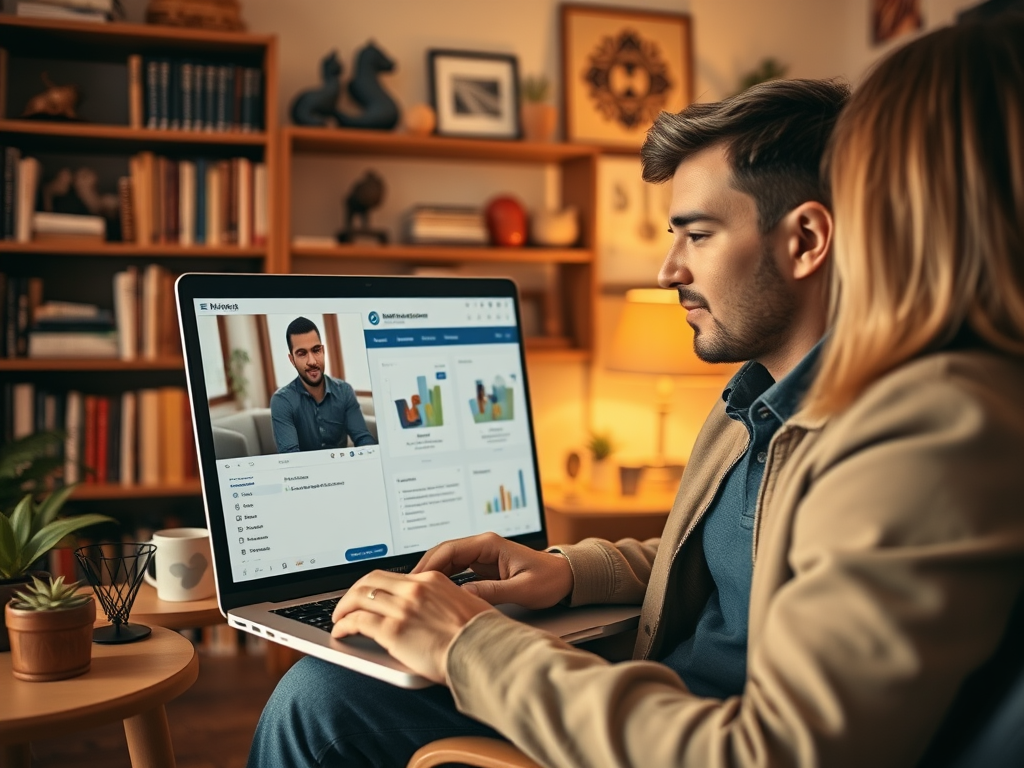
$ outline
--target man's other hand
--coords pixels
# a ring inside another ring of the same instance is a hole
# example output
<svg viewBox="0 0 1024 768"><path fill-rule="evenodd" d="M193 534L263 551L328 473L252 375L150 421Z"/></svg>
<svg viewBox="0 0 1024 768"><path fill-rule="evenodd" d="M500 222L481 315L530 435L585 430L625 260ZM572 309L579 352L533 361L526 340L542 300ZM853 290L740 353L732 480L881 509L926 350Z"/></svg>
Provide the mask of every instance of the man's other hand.
<svg viewBox="0 0 1024 768"><path fill-rule="evenodd" d="M464 584L461 588L485 600L492 605L511 603L534 609L548 608L555 605L572 593L574 582L572 570L567 559L559 554L537 551L492 533L483 533L475 536L444 542L425 553L411 573L416 574L431 571L439 571L449 576L469 568L482 579Z"/></svg>

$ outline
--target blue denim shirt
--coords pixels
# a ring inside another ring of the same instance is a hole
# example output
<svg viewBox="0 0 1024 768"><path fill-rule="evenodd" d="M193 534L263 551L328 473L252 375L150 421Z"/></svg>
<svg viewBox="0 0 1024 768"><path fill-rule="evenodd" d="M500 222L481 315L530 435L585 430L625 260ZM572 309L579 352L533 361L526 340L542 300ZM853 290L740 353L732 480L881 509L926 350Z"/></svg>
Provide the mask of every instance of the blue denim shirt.
<svg viewBox="0 0 1024 768"><path fill-rule="evenodd" d="M750 437L747 450L726 476L696 535L701 535L706 560L714 582L714 588L699 619L695 632L667 654L661 661L678 673L690 690L697 695L724 698L741 693L745 683L749 604L752 576L754 520L759 489L762 481L769 443L777 430L796 410L812 380L821 346L821 341L777 384L762 365L752 362L745 364L723 392L727 415L745 425Z"/></svg>
<svg viewBox="0 0 1024 768"><path fill-rule="evenodd" d="M308 393L299 376L275 392L270 401L273 431L279 454L283 453L344 447L350 435L355 446L375 444L375 440L368 430L354 390L347 382L324 375L326 386L324 399L319 403Z"/></svg>

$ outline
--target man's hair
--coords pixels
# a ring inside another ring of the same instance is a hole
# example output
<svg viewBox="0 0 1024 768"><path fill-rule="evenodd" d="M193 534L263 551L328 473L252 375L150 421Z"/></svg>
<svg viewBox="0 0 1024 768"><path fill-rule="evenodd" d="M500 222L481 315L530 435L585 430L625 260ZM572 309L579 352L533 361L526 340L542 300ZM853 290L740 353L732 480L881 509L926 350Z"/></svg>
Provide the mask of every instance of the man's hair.
<svg viewBox="0 0 1024 768"><path fill-rule="evenodd" d="M1010 355L1024 356L1024 126L1024 16L1008 16L996 22L941 28L906 45L882 60L856 92L836 127L829 162L835 209L833 329L806 403L820 415L840 412L881 376L922 353L956 343L983 345Z"/></svg>
<svg viewBox="0 0 1024 768"><path fill-rule="evenodd" d="M300 316L292 321L288 326L286 330L286 340L289 353L293 350L291 340L293 336L307 333L311 331L316 331L319 340L320 334L318 327L309 319Z"/></svg>
<svg viewBox="0 0 1024 768"><path fill-rule="evenodd" d="M822 178L821 163L834 125L850 94L849 85L835 80L794 80L769 80L720 102L692 104L678 114L662 113L648 132L641 151L642 176L645 181L659 183L672 179L680 163L698 152L716 145L724 145L733 171L732 185L753 198L757 205L760 230L766 234L777 224L785 213L804 202L813 200L828 205L830 201L828 183Z"/></svg>

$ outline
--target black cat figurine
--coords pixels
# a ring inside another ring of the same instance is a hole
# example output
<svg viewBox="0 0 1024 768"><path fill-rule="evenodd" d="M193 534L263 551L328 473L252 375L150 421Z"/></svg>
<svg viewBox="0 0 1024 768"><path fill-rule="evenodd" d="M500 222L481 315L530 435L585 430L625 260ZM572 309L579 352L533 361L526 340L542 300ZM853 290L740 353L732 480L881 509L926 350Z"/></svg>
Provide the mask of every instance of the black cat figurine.
<svg viewBox="0 0 1024 768"><path fill-rule="evenodd" d="M341 92L341 77L342 67L334 50L328 55L321 60L321 87L300 92L293 101L291 109L291 119L296 125L311 126L324 126L328 124L328 118L338 118L337 102Z"/></svg>
<svg viewBox="0 0 1024 768"><path fill-rule="evenodd" d="M390 130L397 125L400 115L396 102L383 88L378 80L378 74L394 71L394 62L371 41L358 52L355 61L355 73L348 85L348 91L354 102L364 109L357 117L338 112L337 119L340 126L345 127Z"/></svg>

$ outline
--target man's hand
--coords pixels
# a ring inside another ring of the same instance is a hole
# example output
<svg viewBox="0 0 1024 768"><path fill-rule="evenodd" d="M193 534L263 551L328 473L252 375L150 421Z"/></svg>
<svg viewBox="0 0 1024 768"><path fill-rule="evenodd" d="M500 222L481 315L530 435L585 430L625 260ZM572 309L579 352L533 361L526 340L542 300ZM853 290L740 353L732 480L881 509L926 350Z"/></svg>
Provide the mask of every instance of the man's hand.
<svg viewBox="0 0 1024 768"><path fill-rule="evenodd" d="M331 615L335 623L331 633L336 639L359 633L375 640L395 658L417 673L435 682L444 684L446 679L447 649L453 639L469 620L481 612L493 609L488 603L456 585L444 575L435 571L406 576L383 571L374 571L356 582L339 601Z"/></svg>
<svg viewBox="0 0 1024 768"><path fill-rule="evenodd" d="M470 537L444 542L425 553L411 574L439 571L448 576L470 568L484 580L466 583L461 588L493 604L511 603L534 609L548 608L555 605L572 593L574 583L572 571L567 559L559 554L540 552L510 541L490 532Z"/></svg>

